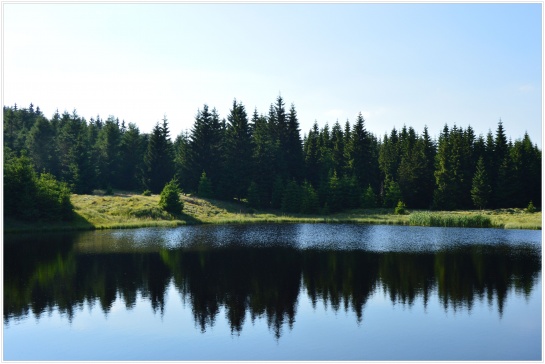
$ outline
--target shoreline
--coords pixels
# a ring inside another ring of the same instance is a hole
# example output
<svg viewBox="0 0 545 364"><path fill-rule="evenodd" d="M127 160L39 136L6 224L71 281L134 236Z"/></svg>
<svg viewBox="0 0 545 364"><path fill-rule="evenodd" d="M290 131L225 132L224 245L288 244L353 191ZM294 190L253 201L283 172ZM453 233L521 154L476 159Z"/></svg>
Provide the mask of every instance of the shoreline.
<svg viewBox="0 0 545 364"><path fill-rule="evenodd" d="M293 223L335 223L358 224L391 225L432 226L446 227L450 226L482 228L479 226L464 225L465 220L484 217L489 223L488 228L541 230L541 212L529 213L522 209L439 211L416 210L404 215L395 215L392 208L358 209L325 215L288 214L275 210L255 210L242 203L199 198L185 195L181 196L184 206L182 214L175 216L168 214L158 208L159 195L146 196L138 195L128 192L117 192L111 196L99 195L72 195L71 200L74 206L74 219L66 222L26 222L4 219L4 234L38 232L57 232L114 229L127 229L149 227L174 227L186 225L214 224ZM411 214L430 214L441 219L441 224L453 223L458 225L431 225L425 223L410 221Z"/></svg>

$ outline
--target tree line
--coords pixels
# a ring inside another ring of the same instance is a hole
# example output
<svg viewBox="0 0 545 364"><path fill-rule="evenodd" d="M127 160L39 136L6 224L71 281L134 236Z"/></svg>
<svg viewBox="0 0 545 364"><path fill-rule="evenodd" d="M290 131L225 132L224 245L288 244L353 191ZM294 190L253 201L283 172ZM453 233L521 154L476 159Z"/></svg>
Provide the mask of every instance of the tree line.
<svg viewBox="0 0 545 364"><path fill-rule="evenodd" d="M141 133L137 125L111 116L104 120L98 116L88 121L75 112L55 113L50 120L31 104L28 108L4 107L4 147L5 165L22 156L30 160L36 172L47 173L68 186L72 192L80 194L90 193L95 189L117 189L158 193L172 180L186 192L208 198L245 200L254 208L272 208L294 213L328 213L350 208L394 207L399 201L414 209L441 209L445 210L483 208L527 207L531 200L538 209L541 204L541 152L526 133L522 139L508 139L500 119L494 134L476 135L470 125L466 128L445 125L437 139L431 137L426 126L421 134L406 125L379 138L367 130L362 113L358 114L354 122L327 124L320 128L317 122L302 138L295 105L288 107L279 95L266 114L258 113L257 108L250 116L241 102L234 100L226 118L221 118L216 109L205 105L197 111L192 128L171 139L167 117L156 124L151 133Z"/></svg>

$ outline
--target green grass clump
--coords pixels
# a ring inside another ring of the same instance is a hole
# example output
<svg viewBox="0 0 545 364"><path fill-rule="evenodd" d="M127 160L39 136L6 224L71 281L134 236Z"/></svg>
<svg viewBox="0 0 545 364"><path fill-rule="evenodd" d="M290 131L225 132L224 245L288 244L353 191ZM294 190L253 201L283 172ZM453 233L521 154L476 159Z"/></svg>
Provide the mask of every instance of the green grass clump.
<svg viewBox="0 0 545 364"><path fill-rule="evenodd" d="M409 225L414 226L424 226L447 227L493 227L490 217L479 214L450 214L427 212L414 212L409 217Z"/></svg>

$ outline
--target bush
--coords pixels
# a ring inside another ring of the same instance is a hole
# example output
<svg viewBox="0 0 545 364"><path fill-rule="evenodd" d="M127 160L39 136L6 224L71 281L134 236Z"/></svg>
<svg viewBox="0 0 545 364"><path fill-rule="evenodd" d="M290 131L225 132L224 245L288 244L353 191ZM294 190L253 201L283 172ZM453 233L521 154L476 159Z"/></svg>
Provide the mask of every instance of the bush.
<svg viewBox="0 0 545 364"><path fill-rule="evenodd" d="M30 221L37 220L45 220L49 221L60 220L69 220L72 216L73 206L70 200L70 191L66 184L58 181L50 173L42 173L38 177L30 160L27 156L24 155L18 158L11 156L4 162L4 216L17 219Z"/></svg>
<svg viewBox="0 0 545 364"><path fill-rule="evenodd" d="M183 203L180 199L181 190L178 185L178 181L174 178L169 182L165 185L160 195L159 207L168 212L172 214L180 214L183 209Z"/></svg>
<svg viewBox="0 0 545 364"><path fill-rule="evenodd" d="M152 194L150 190L146 190L144 191L143 191L142 195L145 196L151 196Z"/></svg>
<svg viewBox="0 0 545 364"><path fill-rule="evenodd" d="M536 210L535 206L533 205L533 201L530 201L528 207L527 206L526 211L530 213L534 213Z"/></svg>
<svg viewBox="0 0 545 364"><path fill-rule="evenodd" d="M397 205L394 210L394 214L396 214L401 215L406 213L406 206L400 199L397 204Z"/></svg>

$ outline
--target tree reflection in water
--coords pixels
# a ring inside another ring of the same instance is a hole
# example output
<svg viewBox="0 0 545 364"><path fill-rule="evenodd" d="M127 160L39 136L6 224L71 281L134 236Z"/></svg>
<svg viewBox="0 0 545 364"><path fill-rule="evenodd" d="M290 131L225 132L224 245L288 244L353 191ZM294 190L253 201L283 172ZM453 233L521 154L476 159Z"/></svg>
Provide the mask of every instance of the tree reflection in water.
<svg viewBox="0 0 545 364"><path fill-rule="evenodd" d="M425 305L432 294L437 294L445 309L471 309L476 300L496 301L501 316L508 291L514 288L518 294L529 295L541 271L541 253L529 245L468 245L431 252L380 252L357 249L346 250L310 248L302 249L280 242L270 245L247 246L228 239L228 243L211 246L196 235L179 247L123 248L123 242L90 252L79 241L80 234L64 234L46 242L47 236L8 238L4 245L4 321L16 320L32 313L37 317L56 308L70 319L86 303L92 306L97 301L106 314L119 297L128 309L134 308L139 296L149 300L155 312L164 312L166 289L173 283L184 302L189 302L195 322L203 332L213 326L222 306L233 333L240 333L248 313L251 319L265 317L271 331L279 339L284 325L294 326L299 295L306 291L314 307L320 302L337 310L352 310L360 321L368 298L381 288L393 303L414 304L416 298L422 297Z"/></svg>

